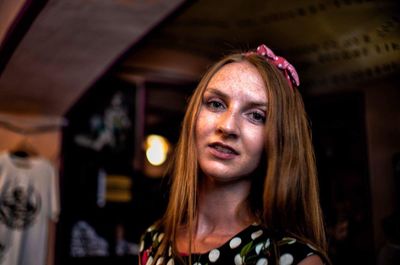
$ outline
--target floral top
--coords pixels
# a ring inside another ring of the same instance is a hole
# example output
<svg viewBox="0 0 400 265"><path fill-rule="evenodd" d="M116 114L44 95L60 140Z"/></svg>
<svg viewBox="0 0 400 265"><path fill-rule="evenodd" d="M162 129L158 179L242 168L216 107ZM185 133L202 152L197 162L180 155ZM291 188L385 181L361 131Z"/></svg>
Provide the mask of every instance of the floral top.
<svg viewBox="0 0 400 265"><path fill-rule="evenodd" d="M271 230L263 228L261 226L254 224L241 231L221 246L206 253L198 254L192 254L192 261L193 265L226 265L230 264L239 265L261 265L274 264L272 237L273 234ZM160 243L163 239L164 233L153 225L145 233L142 238L140 246L140 259L142 265L151 265L149 264L159 265L163 264L170 265L179 264L179 262L173 258L171 245L169 248L168 255L158 258L155 262L154 258ZM286 265L297 264L302 260L308 256L318 254L318 253L311 245L300 242L294 238L281 235L274 235L279 257L279 265ZM185 264L189 264L189 259L188 255L181 255Z"/></svg>

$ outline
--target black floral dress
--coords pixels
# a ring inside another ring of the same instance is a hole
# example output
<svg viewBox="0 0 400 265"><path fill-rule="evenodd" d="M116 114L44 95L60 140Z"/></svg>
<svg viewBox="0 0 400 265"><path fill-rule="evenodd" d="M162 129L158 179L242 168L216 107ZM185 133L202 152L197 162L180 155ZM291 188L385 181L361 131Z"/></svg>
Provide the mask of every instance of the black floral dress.
<svg viewBox="0 0 400 265"><path fill-rule="evenodd" d="M280 265L286 265L297 264L305 258L311 255L320 255L311 245L300 242L294 238L280 235L255 224L251 225L234 236L220 247L213 249L206 253L198 254L192 254L192 265L227 265L231 264L238 265L262 265L275 264L274 260L278 260ZM140 246L140 258L143 265L148 265L152 264L157 265L176 265L181 263L173 258L171 245L169 248L168 254L155 260L154 258L160 243L164 238L164 233L153 226L144 233ZM189 264L189 257L183 254L181 257L185 264ZM275 244L277 251L272 251ZM273 253L277 253L277 259L274 257ZM272 238L275 238L274 244Z"/></svg>

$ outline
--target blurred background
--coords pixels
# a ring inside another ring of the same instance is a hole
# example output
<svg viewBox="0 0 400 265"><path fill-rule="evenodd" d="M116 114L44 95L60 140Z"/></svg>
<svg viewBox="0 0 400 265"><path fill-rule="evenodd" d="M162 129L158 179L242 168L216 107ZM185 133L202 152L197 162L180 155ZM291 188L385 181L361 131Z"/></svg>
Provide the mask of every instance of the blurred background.
<svg viewBox="0 0 400 265"><path fill-rule="evenodd" d="M400 3L396 0L248 0L194 1L172 0L0 0L0 151L26 161L41 159L48 161L54 170L55 182L46 181L40 186L52 195L42 196L40 205L29 194L24 197L5 186L3 165L0 157L0 226L14 216L11 208L22 201L38 207L24 207L23 216L34 216L39 212L45 213L44 235L35 241L45 249L43 255L48 264L137 264L138 243L141 233L163 213L168 194L168 181L162 176L177 140L187 100L207 67L224 54L252 49L263 43L293 64L299 72L301 83L300 87L311 122L319 176L321 200L327 225L330 256L335 264L400 264L400 79ZM0 236L0 264L12 250L19 256L35 246L27 244L17 247L16 242ZM47 200L52 200L52 209L39 208ZM20 236L23 243L25 231L19 230Z"/></svg>

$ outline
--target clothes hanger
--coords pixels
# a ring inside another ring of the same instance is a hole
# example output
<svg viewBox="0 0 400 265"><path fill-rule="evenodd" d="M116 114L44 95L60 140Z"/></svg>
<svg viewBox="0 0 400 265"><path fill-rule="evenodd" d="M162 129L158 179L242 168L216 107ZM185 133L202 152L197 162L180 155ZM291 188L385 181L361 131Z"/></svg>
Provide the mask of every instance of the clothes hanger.
<svg viewBox="0 0 400 265"><path fill-rule="evenodd" d="M28 138L24 137L14 148L10 150L10 154L13 156L21 158L26 158L38 156L39 154L38 152L33 145L29 142Z"/></svg>
<svg viewBox="0 0 400 265"><path fill-rule="evenodd" d="M30 142L27 136L33 134L40 133L57 130L60 130L60 127L68 125L68 121L64 119L60 121L56 120L51 122L38 122L38 124L27 127L21 127L14 124L13 119L3 115L0 115L0 128L4 128L19 134L23 136L23 138L13 149L9 150L9 154L15 157L23 158L27 158L37 156L41 156L37 150Z"/></svg>

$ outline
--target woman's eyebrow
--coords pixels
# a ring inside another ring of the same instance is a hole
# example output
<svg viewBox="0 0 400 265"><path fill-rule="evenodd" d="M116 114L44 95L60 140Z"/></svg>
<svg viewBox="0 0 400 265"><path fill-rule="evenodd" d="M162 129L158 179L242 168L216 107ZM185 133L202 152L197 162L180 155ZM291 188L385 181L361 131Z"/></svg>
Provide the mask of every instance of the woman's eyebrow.
<svg viewBox="0 0 400 265"><path fill-rule="evenodd" d="M267 102L257 101L255 102L250 102L248 105L251 107L258 107L265 108L263 107L267 108Z"/></svg>
<svg viewBox="0 0 400 265"><path fill-rule="evenodd" d="M209 93L214 94L221 97L226 98L230 97L229 96L229 95L215 88L207 88L205 91L205 93Z"/></svg>

